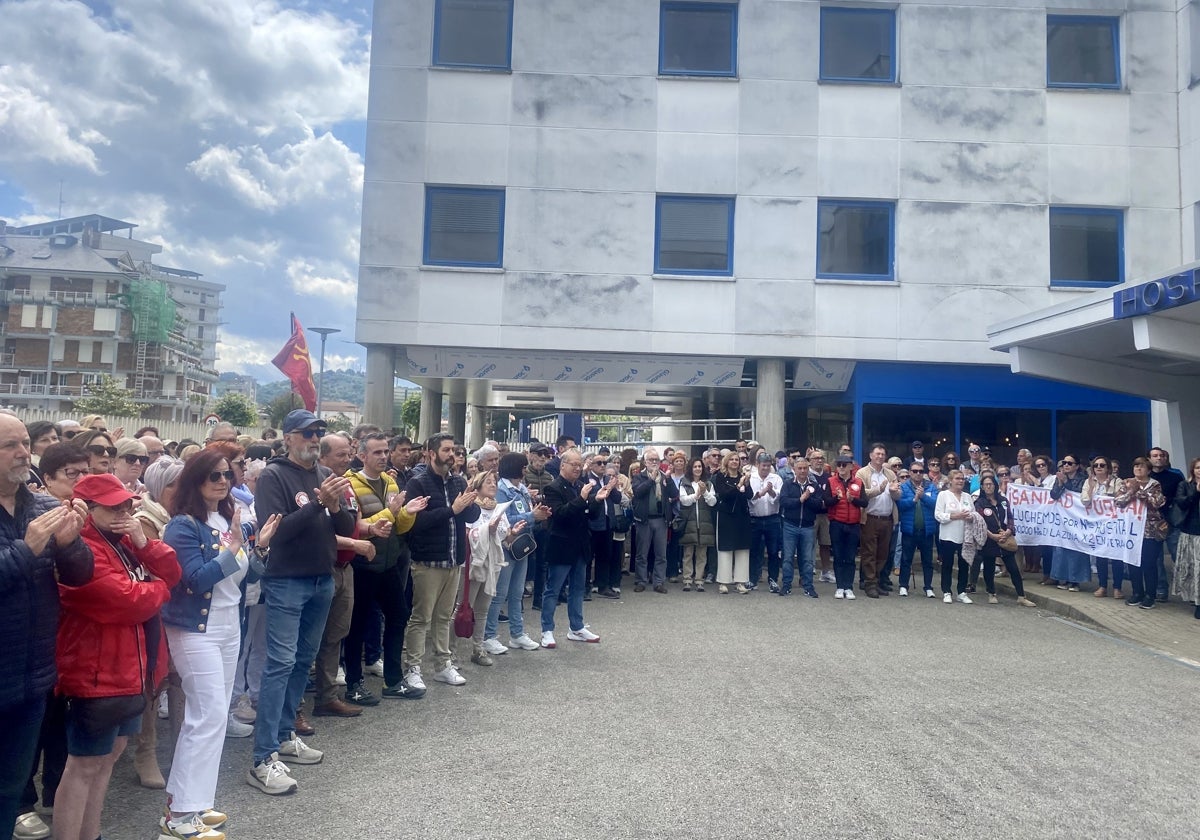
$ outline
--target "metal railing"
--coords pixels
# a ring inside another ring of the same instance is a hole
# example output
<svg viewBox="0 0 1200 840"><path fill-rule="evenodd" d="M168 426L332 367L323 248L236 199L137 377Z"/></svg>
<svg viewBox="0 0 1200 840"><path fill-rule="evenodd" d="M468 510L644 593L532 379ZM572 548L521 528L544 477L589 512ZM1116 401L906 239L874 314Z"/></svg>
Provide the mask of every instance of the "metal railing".
<svg viewBox="0 0 1200 840"><path fill-rule="evenodd" d="M0 383L0 394L35 396L41 396L80 397L84 396L84 388L80 386L51 385L28 383Z"/></svg>
<svg viewBox="0 0 1200 840"><path fill-rule="evenodd" d="M88 306L103 305L108 303L109 296L105 293L98 295L92 292L61 290L35 291L30 289L11 290L11 299L19 301L52 301L68 305L81 305Z"/></svg>

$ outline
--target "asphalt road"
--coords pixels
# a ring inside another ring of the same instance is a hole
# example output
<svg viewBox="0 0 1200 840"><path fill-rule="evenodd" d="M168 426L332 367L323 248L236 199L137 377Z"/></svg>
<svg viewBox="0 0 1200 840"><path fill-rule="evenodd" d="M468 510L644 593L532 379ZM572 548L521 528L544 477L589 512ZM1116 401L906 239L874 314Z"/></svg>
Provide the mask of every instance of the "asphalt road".
<svg viewBox="0 0 1200 840"><path fill-rule="evenodd" d="M559 649L508 653L491 668L465 665L466 687L432 683L421 701L386 700L356 720L314 719L318 733L307 742L327 752L323 765L294 768L301 790L291 797L268 798L242 781L250 759L250 740L227 740L216 806L230 814L229 838L560 838L959 837L1116 838L1189 835L1200 820L1194 776L1200 757L1199 671L1143 648L1081 628L1041 611L1003 604L948 605L923 598L835 601L828 585L820 585L821 598L681 592L627 594L621 602L586 603L587 620L603 639L597 646L565 641L565 607L559 607ZM153 838L164 795L137 787L128 757L117 768L104 820L106 839ZM159 742L165 771L170 746Z"/></svg>

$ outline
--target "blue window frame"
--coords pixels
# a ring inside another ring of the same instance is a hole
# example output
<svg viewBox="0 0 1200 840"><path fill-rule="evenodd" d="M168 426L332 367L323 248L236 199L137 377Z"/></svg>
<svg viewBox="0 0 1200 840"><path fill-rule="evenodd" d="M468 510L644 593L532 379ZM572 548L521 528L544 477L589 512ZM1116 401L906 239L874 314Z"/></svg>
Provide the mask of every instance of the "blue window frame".
<svg viewBox="0 0 1200 840"><path fill-rule="evenodd" d="M1123 210L1115 209L1071 207L1051 207L1049 217L1051 285L1055 287L1091 288L1118 285L1124 281Z"/></svg>
<svg viewBox="0 0 1200 840"><path fill-rule="evenodd" d="M822 6L820 20L820 79L824 81L841 81L867 83L894 83L896 79L896 9L876 9Z"/></svg>
<svg viewBox="0 0 1200 840"><path fill-rule="evenodd" d="M660 35L659 74L667 75L737 77L737 35L738 7L736 3L679 2L663 0L660 6Z"/></svg>
<svg viewBox="0 0 1200 840"><path fill-rule="evenodd" d="M1121 89L1119 35L1119 18L1110 16L1047 15L1047 86L1059 88L1088 88Z"/></svg>
<svg viewBox="0 0 1200 840"><path fill-rule="evenodd" d="M820 199L818 203L817 278L885 281L895 279L894 263L895 243L895 202L886 201Z"/></svg>
<svg viewBox="0 0 1200 840"><path fill-rule="evenodd" d="M435 9L432 63L436 66L499 70L511 70L511 52L513 17L513 0L437 0Z"/></svg>
<svg viewBox="0 0 1200 840"><path fill-rule="evenodd" d="M505 193L504 188L426 186L423 256L423 263L430 265L502 268L503 259Z"/></svg>
<svg viewBox="0 0 1200 840"><path fill-rule="evenodd" d="M658 195L656 203L654 273L720 276L732 276L733 270L734 215L735 201L734 197L682 195Z"/></svg>

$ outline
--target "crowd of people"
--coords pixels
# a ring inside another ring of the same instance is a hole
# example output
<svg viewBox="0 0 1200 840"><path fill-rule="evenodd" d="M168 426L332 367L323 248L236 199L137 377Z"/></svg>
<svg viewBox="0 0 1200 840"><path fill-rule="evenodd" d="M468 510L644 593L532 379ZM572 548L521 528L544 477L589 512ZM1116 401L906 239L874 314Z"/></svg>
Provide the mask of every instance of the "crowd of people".
<svg viewBox="0 0 1200 840"><path fill-rule="evenodd" d="M998 603L996 576L1008 576L1020 605L1029 606L1022 574L1041 574L1040 584L1077 592L1096 575L1095 597L1113 597L1148 610L1173 591L1200 611L1200 457L1179 473L1160 447L1134 460L1127 479L1107 457L1049 459L1021 449L1013 466L994 464L985 446L928 456L919 440L900 458L874 443L861 466L847 444L832 457L813 447L770 453L751 440L706 449L697 457L671 447L584 451L569 436L516 453L492 441L470 454L448 434L436 434L420 445L367 424L335 434L313 413L299 408L255 439L219 423L204 441L163 441L152 426L128 436L99 417L24 424L13 414L0 412L0 643L0 701L14 732L0 744L0 816L21 840L53 836L62 840L97 840L109 779L130 738L135 740L134 768L143 787L166 790L159 838L223 840L227 817L214 802L224 739L253 736L253 758L244 780L267 795L289 794L300 787L290 766L320 764L324 754L304 741L316 732L307 715L352 718L388 699L422 699L426 680L465 686L464 662L487 668L508 652L555 649L558 606L566 605L568 643L597 644L601 637L585 620L585 603L596 597L619 599L627 575L635 593L685 591L749 594L757 590L818 599L817 583L833 584L836 601L918 594L934 599L935 558L943 603L971 604L981 570L989 603ZM1079 493L1085 505L1107 496L1118 506L1142 502L1148 511L1140 563L1130 565L1053 546L1018 545L1006 493L1013 483ZM173 744L169 775L162 774L155 734L159 716L168 718ZM540 626L526 629L525 598Z"/></svg>

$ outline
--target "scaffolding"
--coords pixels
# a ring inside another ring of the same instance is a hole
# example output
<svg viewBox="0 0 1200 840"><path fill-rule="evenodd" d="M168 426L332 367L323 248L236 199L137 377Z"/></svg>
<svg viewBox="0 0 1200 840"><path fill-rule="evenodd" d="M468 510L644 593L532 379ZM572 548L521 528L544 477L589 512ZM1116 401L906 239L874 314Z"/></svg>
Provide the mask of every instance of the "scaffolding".
<svg viewBox="0 0 1200 840"><path fill-rule="evenodd" d="M150 279L138 278L130 281L129 302L133 317L133 338L136 344L133 390L138 397L145 393L150 344L161 344L167 341L170 331L175 325L177 314L175 301L170 297L165 283Z"/></svg>

